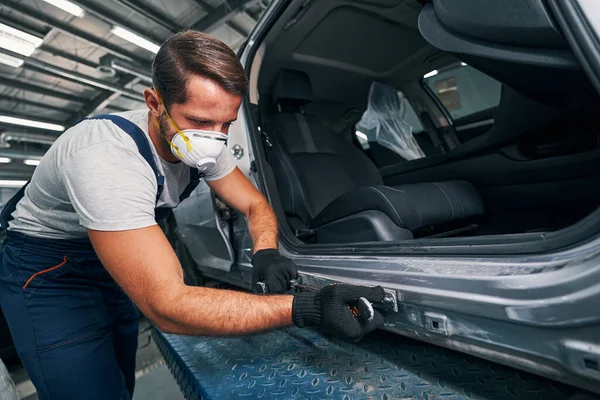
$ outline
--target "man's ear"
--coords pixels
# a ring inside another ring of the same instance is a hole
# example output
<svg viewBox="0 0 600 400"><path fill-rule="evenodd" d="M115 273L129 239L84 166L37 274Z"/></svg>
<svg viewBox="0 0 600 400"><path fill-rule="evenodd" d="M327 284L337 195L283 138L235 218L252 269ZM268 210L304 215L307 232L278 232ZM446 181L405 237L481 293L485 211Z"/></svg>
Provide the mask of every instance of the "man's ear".
<svg viewBox="0 0 600 400"><path fill-rule="evenodd" d="M145 102L150 111L151 114L158 120L161 114L161 108L162 106L159 98L157 93L151 88L144 89L144 96Z"/></svg>

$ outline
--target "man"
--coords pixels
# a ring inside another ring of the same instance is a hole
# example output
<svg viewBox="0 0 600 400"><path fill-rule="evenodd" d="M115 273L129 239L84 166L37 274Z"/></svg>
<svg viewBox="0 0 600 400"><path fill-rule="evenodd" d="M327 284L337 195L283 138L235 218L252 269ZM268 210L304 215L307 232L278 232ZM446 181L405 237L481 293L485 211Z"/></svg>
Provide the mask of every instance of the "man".
<svg viewBox="0 0 600 400"><path fill-rule="evenodd" d="M375 302L383 300L383 289L336 285L314 293L264 296L184 285L181 265L155 220L177 205L199 168L215 194L247 217L254 246L253 280L266 282L271 292L284 293L297 273L294 263L277 252L277 223L273 212L265 199L236 167L223 139L236 117L249 83L235 54L224 44L202 33L190 31L173 36L162 46L153 63L153 87L143 92L148 109L82 121L60 136L41 161L26 189L10 203L3 219L9 226L0 261L0 301L19 354L42 399L130 399L133 394L138 308L164 332L192 335L241 335L289 326L316 326L354 341L383 323L380 313L370 323L354 317L347 305L363 297Z"/></svg>

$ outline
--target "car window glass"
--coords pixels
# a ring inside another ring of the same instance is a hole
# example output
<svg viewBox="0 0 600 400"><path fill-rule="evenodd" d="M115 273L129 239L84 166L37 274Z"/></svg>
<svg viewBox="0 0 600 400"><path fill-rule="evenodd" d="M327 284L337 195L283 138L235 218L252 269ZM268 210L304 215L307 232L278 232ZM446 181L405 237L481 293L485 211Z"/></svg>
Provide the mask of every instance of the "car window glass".
<svg viewBox="0 0 600 400"><path fill-rule="evenodd" d="M405 120L412 128L413 134L417 135L423 132L424 128L415 111L411 104L406 97L402 96L402 103L406 110L406 116ZM366 150L370 148L367 135L365 133L358 130L356 133L357 138L363 149Z"/></svg>
<svg viewBox="0 0 600 400"><path fill-rule="evenodd" d="M368 151L375 144L392 152L406 160L418 159L426 156L413 136L424 129L414 110L402 92L398 91L392 86L374 81L369 92L368 107L357 126L356 136L363 149Z"/></svg>
<svg viewBox="0 0 600 400"><path fill-rule="evenodd" d="M453 121L479 112L497 107L500 99L501 83L479 71L463 63L441 70L434 70L427 74L423 78L423 82L444 108L449 116Z"/></svg>

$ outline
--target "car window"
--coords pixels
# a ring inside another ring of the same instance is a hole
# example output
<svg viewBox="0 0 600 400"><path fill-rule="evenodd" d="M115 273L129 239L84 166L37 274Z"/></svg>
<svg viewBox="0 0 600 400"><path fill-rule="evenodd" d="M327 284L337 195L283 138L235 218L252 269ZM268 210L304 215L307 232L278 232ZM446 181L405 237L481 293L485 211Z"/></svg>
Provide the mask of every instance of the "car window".
<svg viewBox="0 0 600 400"><path fill-rule="evenodd" d="M406 97L403 96L401 92L397 92L402 96L402 103L406 110L406 116L405 120L412 128L413 134L419 134L425 130L422 124L412 106ZM356 133L357 138L363 149L365 150L369 149L369 138L365 133L358 130ZM375 138L371 138L371 141L375 141Z"/></svg>
<svg viewBox="0 0 600 400"><path fill-rule="evenodd" d="M417 137L424 129L412 106L403 93L391 85L379 82L372 82L369 92L367 108L357 125L356 136L363 149L379 167L399 162L414 160L425 157L427 155Z"/></svg>
<svg viewBox="0 0 600 400"><path fill-rule="evenodd" d="M499 104L501 87L501 83L464 63L459 64L442 70L434 70L427 74L423 78L423 82L437 98L448 114L453 121L472 115L485 110L493 109Z"/></svg>

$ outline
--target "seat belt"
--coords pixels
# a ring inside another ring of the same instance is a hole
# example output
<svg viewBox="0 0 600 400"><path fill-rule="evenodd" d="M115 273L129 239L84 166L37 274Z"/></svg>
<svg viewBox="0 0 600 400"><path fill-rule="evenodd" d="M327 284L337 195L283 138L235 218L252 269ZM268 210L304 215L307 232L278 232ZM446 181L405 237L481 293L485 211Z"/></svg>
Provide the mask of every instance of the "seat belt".
<svg viewBox="0 0 600 400"><path fill-rule="evenodd" d="M420 112L420 119L429 137L432 142L433 146L443 154L448 153L446 148L440 139L437 133L436 128L428 112Z"/></svg>
<svg viewBox="0 0 600 400"><path fill-rule="evenodd" d="M445 126L442 130L442 135L447 146L450 151L454 150L455 149L461 145L461 143L457 136L453 127L449 125Z"/></svg>
<svg viewBox="0 0 600 400"><path fill-rule="evenodd" d="M179 197L179 201L181 202L190 196L191 194L196 188L199 184L201 180L204 176L204 173L200 172L198 168L190 168L190 182Z"/></svg>

